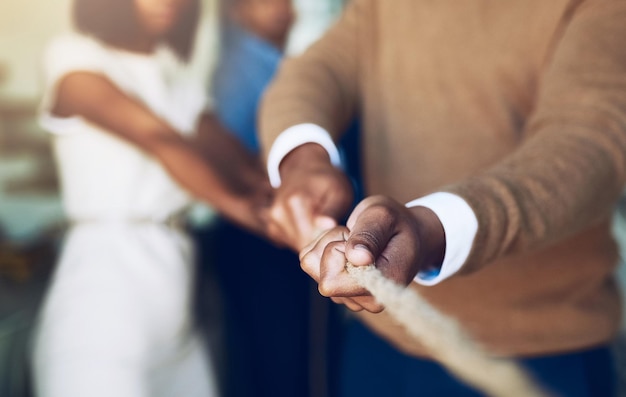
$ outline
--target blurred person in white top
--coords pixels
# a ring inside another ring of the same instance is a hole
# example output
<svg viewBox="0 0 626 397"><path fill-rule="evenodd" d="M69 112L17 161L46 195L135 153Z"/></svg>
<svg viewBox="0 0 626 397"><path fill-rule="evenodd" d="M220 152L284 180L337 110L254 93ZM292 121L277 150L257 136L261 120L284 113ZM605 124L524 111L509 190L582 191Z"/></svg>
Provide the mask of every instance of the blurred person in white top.
<svg viewBox="0 0 626 397"><path fill-rule="evenodd" d="M46 397L72 397L215 396L217 388L205 347L194 328L190 304L193 274L193 249L178 217L194 198L209 204L229 219L257 233L263 234L262 215L272 192L262 167L212 117L202 78L189 65L200 6L198 0L74 0L75 33L54 39L47 49L44 62L46 88L41 111L41 124L52 133L66 211L71 224L39 321L34 350L34 372L36 395Z"/></svg>

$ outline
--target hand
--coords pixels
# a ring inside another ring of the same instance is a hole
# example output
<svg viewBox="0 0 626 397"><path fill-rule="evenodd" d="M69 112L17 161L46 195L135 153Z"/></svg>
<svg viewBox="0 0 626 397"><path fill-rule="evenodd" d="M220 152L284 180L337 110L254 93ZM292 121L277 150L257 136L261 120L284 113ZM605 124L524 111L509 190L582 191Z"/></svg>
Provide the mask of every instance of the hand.
<svg viewBox="0 0 626 397"><path fill-rule="evenodd" d="M336 227L321 236L302 250L300 254L301 266L305 272L318 282L318 287L321 294L330 298L337 303L345 304L350 310L356 311L365 310L375 313L382 311L384 307L376 302L369 292L355 282L345 269L345 264L349 262L356 266L366 266L374 263L384 276L401 285L408 285L420 270L442 262L445 251L445 233L437 216L430 210L424 207L409 209L389 198L375 195L364 200L357 206L347 222L347 227Z"/></svg>
<svg viewBox="0 0 626 397"><path fill-rule="evenodd" d="M229 219L248 230L260 236L265 236L267 232L267 223L268 213L273 200L274 191L270 185L269 180L259 159L246 152L242 152L236 156L232 156L227 160L217 155L210 159L216 170L218 170L230 197L220 210Z"/></svg>
<svg viewBox="0 0 626 397"><path fill-rule="evenodd" d="M238 187L237 191L229 201L229 205L223 210L223 214L232 221L252 232L260 236L265 236L267 233L267 221L270 208L273 198L273 190L266 175L251 175L245 183L245 189L242 190L242 186Z"/></svg>
<svg viewBox="0 0 626 397"><path fill-rule="evenodd" d="M205 167L211 170L214 177L212 181L207 179L202 183L195 183L194 186L201 186L215 194L212 200L206 200L225 217L252 232L262 236L266 234L266 215L272 201L273 191L260 158L249 150L211 114L205 114L201 119L197 133L190 138L190 146L202 156Z"/></svg>
<svg viewBox="0 0 626 397"><path fill-rule="evenodd" d="M280 168L282 183L275 193L274 202L269 212L268 227L268 234L270 238L279 243L298 251L317 237L320 233L337 225L337 220L344 216L352 202L353 196L352 187L347 177L338 169L331 164L327 153L322 147L316 144L305 144L293 150L282 162Z"/></svg>

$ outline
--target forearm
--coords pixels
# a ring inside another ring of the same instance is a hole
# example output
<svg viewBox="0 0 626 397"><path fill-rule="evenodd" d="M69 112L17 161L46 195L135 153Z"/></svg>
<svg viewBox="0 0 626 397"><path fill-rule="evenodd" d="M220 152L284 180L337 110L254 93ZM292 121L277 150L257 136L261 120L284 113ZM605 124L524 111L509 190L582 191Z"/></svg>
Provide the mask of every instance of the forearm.
<svg viewBox="0 0 626 397"><path fill-rule="evenodd" d="M246 226L259 230L261 226L255 209L264 199L265 192L270 188L263 190L265 179L259 165L236 166L234 177L228 175L229 165L236 163L245 157L232 149L235 145L226 145L224 140L215 140L214 145L215 162L211 163L203 154L202 145L188 140L141 103L128 96L104 76L88 72L77 72L66 76L59 84L58 98L53 111L58 115L67 117L77 115L89 120L132 144L157 160L179 184L195 197L211 205L232 219ZM231 164L218 157L221 152L223 156L231 156ZM215 132L215 136L222 136Z"/></svg>
<svg viewBox="0 0 626 397"><path fill-rule="evenodd" d="M209 158L198 144L188 140L177 134L150 134L151 138L143 141L141 146L159 162L173 179L192 196L212 207L225 217L250 231L264 236L266 228L263 215L270 202L271 194L269 183L259 167L250 167L244 172L241 167L233 170L227 162ZM233 163L237 161L236 157L232 159Z"/></svg>
<svg viewBox="0 0 626 397"><path fill-rule="evenodd" d="M172 177L185 189L192 195L198 199L216 208L219 212L232 213L232 207L244 200L244 192L237 192L219 172L219 171L208 162L199 149L182 138L171 135L156 138L149 145L148 150L163 166Z"/></svg>
<svg viewBox="0 0 626 397"><path fill-rule="evenodd" d="M259 156L253 153L244 146L234 134L229 131L212 113L203 115L199 124L197 132L192 139L193 144L202 152L205 157L220 160L224 159L232 164L235 161L256 167L261 165Z"/></svg>

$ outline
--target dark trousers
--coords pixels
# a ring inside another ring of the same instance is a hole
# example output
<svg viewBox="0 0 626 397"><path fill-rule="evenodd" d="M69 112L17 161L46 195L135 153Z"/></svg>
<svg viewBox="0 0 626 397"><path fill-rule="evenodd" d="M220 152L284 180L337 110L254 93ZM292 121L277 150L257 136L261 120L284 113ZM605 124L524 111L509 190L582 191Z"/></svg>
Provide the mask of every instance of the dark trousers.
<svg viewBox="0 0 626 397"><path fill-rule="evenodd" d="M357 321L353 320L347 329L346 342L344 349L340 390L340 397L377 397L382 396L405 397L479 397L483 395L461 383L449 374L439 365L431 361L406 356L372 333ZM521 364L527 368L534 377L556 396L569 397L614 397L616 393L616 373L612 356L609 347L599 347L592 349L573 353L522 359Z"/></svg>
<svg viewBox="0 0 626 397"><path fill-rule="evenodd" d="M333 356L338 340L332 341L330 335L340 333L330 328L336 326L332 319L337 313L330 301L318 295L315 283L300 269L298 256L289 250L276 248L268 242L220 219L216 226L199 238L201 247L203 264L211 267L209 274L205 274L204 278L211 278L218 290L221 309L223 346L217 347L221 352L219 373L223 383L222 388L225 397L307 397L311 391L321 386L328 390L331 386L330 373L336 373ZM323 307L322 313L311 313Z"/></svg>

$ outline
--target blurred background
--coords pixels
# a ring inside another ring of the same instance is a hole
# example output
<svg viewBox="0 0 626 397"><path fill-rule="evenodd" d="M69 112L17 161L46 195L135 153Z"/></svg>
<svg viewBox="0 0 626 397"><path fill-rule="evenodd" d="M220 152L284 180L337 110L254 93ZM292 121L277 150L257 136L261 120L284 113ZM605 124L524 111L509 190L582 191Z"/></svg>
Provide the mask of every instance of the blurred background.
<svg viewBox="0 0 626 397"><path fill-rule="evenodd" d="M29 336L35 314L56 257L64 228L64 217L60 202L57 179L47 135L37 125L37 108L41 90L40 61L43 48L51 37L71 28L69 12L71 0L21 0L0 2L0 397L24 396L29 381L26 361ZM287 47L287 54L296 54L302 51L332 23L343 7L344 0L294 0L299 17ZM205 29L200 31L203 39L208 41L201 44L207 51L199 61L202 67L216 60L211 58L216 53L210 41L215 39L214 12L206 8ZM617 211L616 234L621 241L626 241L626 201L622 201ZM621 284L626 286L626 272L623 265L619 269ZM626 368L620 354L621 368Z"/></svg>
<svg viewBox="0 0 626 397"><path fill-rule="evenodd" d="M51 268L54 263L63 225L63 219L53 161L47 137L37 126L36 112L41 86L39 71L41 53L49 37L69 29L68 0L50 2L41 0L27 0L18 2L0 2L0 293L0 396L19 396L27 389L26 352L30 328Z"/></svg>
<svg viewBox="0 0 626 397"><path fill-rule="evenodd" d="M36 114L41 84L39 69L41 53L49 37L70 28L68 10L70 1L63 0L53 3L34 0L28 0L23 2L3 2L0 6L0 79L0 235L5 243L26 249L44 235L59 227L63 219L53 165L47 138L37 125ZM3 247L0 262L6 263L9 247Z"/></svg>
<svg viewBox="0 0 626 397"><path fill-rule="evenodd" d="M58 185L48 134L41 130L37 122L37 109L42 89L41 62L42 52L49 40L56 35L71 30L70 10L71 0L22 0L0 2L0 397L22 397L28 394L29 386L27 355L30 333L34 319L57 255L65 226ZM294 0L300 17L292 31L287 52L293 54L301 52L333 22L343 7L344 0ZM205 1L203 24L199 31L197 48L202 49L196 58L197 65L210 71L217 55L217 13L214 7L215 1ZM207 208L197 211L206 223Z"/></svg>

